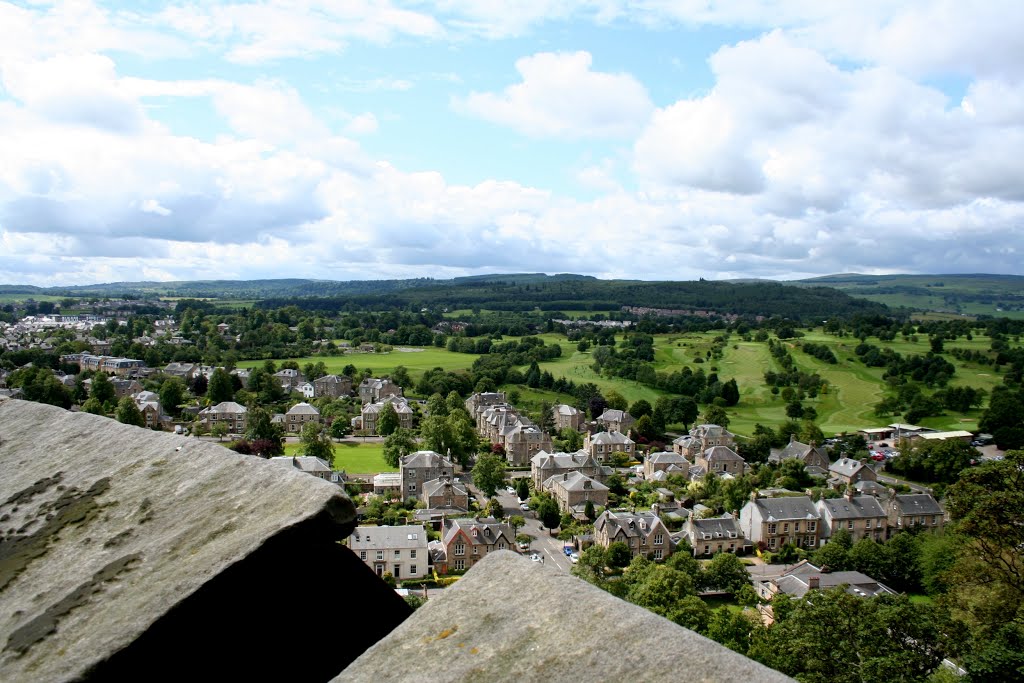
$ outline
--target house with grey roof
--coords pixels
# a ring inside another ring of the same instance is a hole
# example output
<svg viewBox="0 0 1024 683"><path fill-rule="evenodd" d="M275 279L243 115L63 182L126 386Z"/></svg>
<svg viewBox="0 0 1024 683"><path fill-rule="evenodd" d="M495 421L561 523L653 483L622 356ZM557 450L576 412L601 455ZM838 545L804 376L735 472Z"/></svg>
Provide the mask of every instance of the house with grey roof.
<svg viewBox="0 0 1024 683"><path fill-rule="evenodd" d="M886 511L875 497L868 495L856 495L850 489L840 498L819 499L816 504L822 519L822 537L828 539L840 529L846 530L855 542L865 537L880 542L887 538L888 517Z"/></svg>
<svg viewBox="0 0 1024 683"><path fill-rule="evenodd" d="M888 523L887 533L889 537L898 532L904 530L919 530L938 531L944 527L945 519L945 511L932 495L927 493L911 494L898 494L892 493L886 503Z"/></svg>
<svg viewBox="0 0 1024 683"><path fill-rule="evenodd" d="M489 517L447 519L443 519L441 531L442 538L434 548L432 554L438 572L443 574L449 571L460 571L469 569L491 553L501 550L508 550L518 552L512 527Z"/></svg>
<svg viewBox="0 0 1024 683"><path fill-rule="evenodd" d="M451 478L454 474L454 464L444 456L433 451L421 450L402 457L399 462L402 495L404 499L421 497L424 483L443 477Z"/></svg>
<svg viewBox="0 0 1024 683"><path fill-rule="evenodd" d="M363 430L372 434L378 433L378 421L386 406L390 405L395 411L399 419L399 427L405 429L412 429L414 411L405 398L397 395L387 395L378 402L364 404L359 417L354 419L359 423L352 425L357 429Z"/></svg>
<svg viewBox="0 0 1024 683"><path fill-rule="evenodd" d="M605 485L577 471L578 472L568 472L550 477L544 482L543 488L552 494L558 504L561 511L568 513L578 519L585 519L585 512L587 501L591 502L595 506L607 507L609 488Z"/></svg>
<svg viewBox="0 0 1024 683"><path fill-rule="evenodd" d="M818 547L822 534L820 514L814 502L807 496L790 496L770 498L760 498L755 491L740 512L741 527L745 536L753 544L774 551L789 543L804 548L812 549Z"/></svg>
<svg viewBox="0 0 1024 683"><path fill-rule="evenodd" d="M613 453L620 452L625 454L631 459L635 457L635 443L626 435L616 431L610 431L587 435L584 440L583 450L587 451L598 463L604 463L608 461Z"/></svg>
<svg viewBox="0 0 1024 683"><path fill-rule="evenodd" d="M612 409L606 409L601 415L596 418L596 422L603 428L608 431L613 431L627 433L635 423L637 421L627 411Z"/></svg>
<svg viewBox="0 0 1024 683"><path fill-rule="evenodd" d="M615 471L611 468L600 464L586 450L581 450L574 453L549 453L543 450L537 453L530 459L531 471L531 476L535 489L541 489L545 481L551 477L569 472L580 472L602 483Z"/></svg>
<svg viewBox="0 0 1024 683"><path fill-rule="evenodd" d="M321 376L313 381L314 397L320 397L325 396L335 399L351 395L352 391L352 379L343 375L332 375Z"/></svg>
<svg viewBox="0 0 1024 683"><path fill-rule="evenodd" d="M689 469L690 462L684 457L678 453L663 451L649 454L645 459L643 469L645 479L653 481L655 473L667 470L674 465L677 470Z"/></svg>
<svg viewBox="0 0 1024 683"><path fill-rule="evenodd" d="M843 490L848 486L857 484L862 481L877 481L877 474L872 467L856 459L844 457L829 465L829 475L828 484L838 490Z"/></svg>
<svg viewBox="0 0 1024 683"><path fill-rule="evenodd" d="M370 403L377 403L387 396L402 396L403 392L401 387L387 378L365 378L360 384L358 388L358 392L361 403L365 404Z"/></svg>
<svg viewBox="0 0 1024 683"><path fill-rule="evenodd" d="M738 519L731 514L727 514L720 517L700 518L691 513L683 528L683 535L688 541L695 557L706 557L722 552L743 553L748 550L749 544L743 533L742 527Z"/></svg>
<svg viewBox="0 0 1024 683"><path fill-rule="evenodd" d="M467 488L459 479L448 476L443 476L439 478L423 483L421 498L426 504L426 508L430 510L446 510L454 512L468 512L471 497Z"/></svg>
<svg viewBox="0 0 1024 683"><path fill-rule="evenodd" d="M218 424L226 425L229 433L241 434L245 432L247 416L247 407L232 401L227 401L205 408L198 413L198 418L205 427L211 428Z"/></svg>
<svg viewBox="0 0 1024 683"><path fill-rule="evenodd" d="M585 420L585 416L584 412L572 406L565 404L557 404L552 407L552 412L555 430L567 429L566 428L580 431L584 425Z"/></svg>
<svg viewBox="0 0 1024 683"><path fill-rule="evenodd" d="M319 410L315 407L305 402L300 402L290 408L285 414L285 423L287 432L292 433L301 433L305 425L310 422L319 424L321 416Z"/></svg>
<svg viewBox="0 0 1024 683"><path fill-rule="evenodd" d="M870 598L882 595L897 595L896 591L869 576L857 571L825 571L806 560L802 560L776 578L755 583L757 595L769 602L777 595L781 593L797 598L805 598L811 590L824 590L842 586L846 592L861 598ZM770 602L760 607L763 620L769 625L775 620Z"/></svg>
<svg viewBox="0 0 1024 683"><path fill-rule="evenodd" d="M669 530L654 511L620 512L606 510L596 519L594 527L594 543L607 549L612 542L623 542L628 546L633 556L642 556L655 560L666 559L674 550Z"/></svg>
<svg viewBox="0 0 1024 683"><path fill-rule="evenodd" d="M729 446L714 446L705 450L696 458L695 465L702 468L704 472L712 472L719 475L724 474L730 474L734 476L742 476L745 470L745 460Z"/></svg>
<svg viewBox="0 0 1024 683"><path fill-rule="evenodd" d="M465 409L474 420L478 417L479 413L490 406L506 404L506 394L503 392L478 392L471 395L465 402Z"/></svg>
<svg viewBox="0 0 1024 683"><path fill-rule="evenodd" d="M824 447L799 442L791 434L790 442L782 449L772 448L769 455L768 462L778 464L789 459L798 459L807 467L817 467L827 472L831 462Z"/></svg>
<svg viewBox="0 0 1024 683"><path fill-rule="evenodd" d="M345 482L343 473L334 471L326 461L314 456L280 456L271 458L268 461L279 467L290 468L339 485Z"/></svg>
<svg viewBox="0 0 1024 683"><path fill-rule="evenodd" d="M379 576L389 572L397 581L421 579L430 573L430 557L428 553L428 537L426 529L420 525L403 525L399 526L357 526L348 540L349 548L358 556L361 561Z"/></svg>

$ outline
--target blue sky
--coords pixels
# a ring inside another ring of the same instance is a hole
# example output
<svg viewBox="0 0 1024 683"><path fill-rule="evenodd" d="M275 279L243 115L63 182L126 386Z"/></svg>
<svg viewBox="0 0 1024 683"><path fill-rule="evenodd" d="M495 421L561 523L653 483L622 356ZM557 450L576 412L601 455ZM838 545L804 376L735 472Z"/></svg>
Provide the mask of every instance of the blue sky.
<svg viewBox="0 0 1024 683"><path fill-rule="evenodd" d="M794 278L840 272L1021 272L1024 150L1024 11L1015 2L866 2L860 3L577 0L417 0L120 3L81 1L0 3L0 282L51 285L146 279L304 277L346 279L450 276L491 272L571 272L636 279Z"/></svg>

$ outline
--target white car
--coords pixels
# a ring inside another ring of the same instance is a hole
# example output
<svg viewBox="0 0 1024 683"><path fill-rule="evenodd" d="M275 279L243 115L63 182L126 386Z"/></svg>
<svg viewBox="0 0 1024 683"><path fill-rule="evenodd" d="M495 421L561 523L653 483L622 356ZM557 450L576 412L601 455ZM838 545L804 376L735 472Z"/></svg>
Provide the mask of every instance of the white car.
<svg viewBox="0 0 1024 683"><path fill-rule="evenodd" d="M517 492L516 491L513 487L509 486L510 487L506 487L506 492L510 494L514 494Z"/></svg>
<svg viewBox="0 0 1024 683"><path fill-rule="evenodd" d="M541 562L542 560L541 556L539 554L535 553L531 556L531 560L534 562Z"/></svg>
<svg viewBox="0 0 1024 683"><path fill-rule="evenodd" d="M523 511L528 511L530 508L528 504L526 503L522 503L519 508Z"/></svg>
<svg viewBox="0 0 1024 683"><path fill-rule="evenodd" d="M579 557L578 553L573 552L569 557L571 564L575 564L579 562Z"/></svg>

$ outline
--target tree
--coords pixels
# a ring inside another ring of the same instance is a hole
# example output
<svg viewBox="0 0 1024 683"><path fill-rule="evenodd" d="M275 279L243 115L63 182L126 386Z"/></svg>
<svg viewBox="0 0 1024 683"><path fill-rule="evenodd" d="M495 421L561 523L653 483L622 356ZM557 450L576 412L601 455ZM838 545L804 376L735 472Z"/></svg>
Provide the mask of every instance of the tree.
<svg viewBox="0 0 1024 683"><path fill-rule="evenodd" d="M607 565L614 568L624 568L629 564L632 558L632 554L627 544L621 541L616 541L609 544L607 551Z"/></svg>
<svg viewBox="0 0 1024 683"><path fill-rule="evenodd" d="M712 405L706 408L703 415L703 420L705 424L712 424L727 428L730 421L724 408Z"/></svg>
<svg viewBox="0 0 1024 683"><path fill-rule="evenodd" d="M484 454L479 457L472 471L473 483L482 490L486 496L490 497L494 496L498 488L502 485L505 475L505 461L494 454Z"/></svg>
<svg viewBox="0 0 1024 683"><path fill-rule="evenodd" d="M725 400L726 406L734 406L738 404L740 397L740 393L735 379L730 379L722 385L721 397Z"/></svg>
<svg viewBox="0 0 1024 683"><path fill-rule="evenodd" d="M177 377L168 377L161 385L159 393L160 401L162 408L173 415L179 414L179 406L184 402L186 389L183 381Z"/></svg>
<svg viewBox="0 0 1024 683"><path fill-rule="evenodd" d="M592 523L596 518L596 513L594 505L592 500L588 499L585 504L584 510L584 514L587 519Z"/></svg>
<svg viewBox="0 0 1024 683"><path fill-rule="evenodd" d="M109 403L113 403L115 399L115 390L106 373L102 372L97 372L92 378L90 396L96 398L99 402L105 406Z"/></svg>
<svg viewBox="0 0 1024 683"><path fill-rule="evenodd" d="M351 431L351 427L347 421L341 417L337 417L330 423L329 432L330 436L335 439L341 439L348 435Z"/></svg>
<svg viewBox="0 0 1024 683"><path fill-rule="evenodd" d="M501 519L503 516L503 508L500 502L496 497L491 497L487 507L487 515L496 519Z"/></svg>
<svg viewBox="0 0 1024 683"><path fill-rule="evenodd" d="M518 536L518 529L524 527L526 522L525 519L522 515L513 515L509 517L508 524L513 529L513 534Z"/></svg>
<svg viewBox="0 0 1024 683"><path fill-rule="evenodd" d="M206 394L208 387L208 379L205 375L200 373L195 375L189 382L189 391L195 396L203 396Z"/></svg>
<svg viewBox="0 0 1024 683"><path fill-rule="evenodd" d="M391 434L400 427L400 420L396 410L391 403L385 403L380 413L376 427L378 435L387 436Z"/></svg>
<svg viewBox="0 0 1024 683"><path fill-rule="evenodd" d="M106 414L102 404L94 397L89 397L83 404L81 408L83 412L102 416Z"/></svg>
<svg viewBox="0 0 1024 683"><path fill-rule="evenodd" d="M609 390L605 395L606 405L607 409L626 411L628 407L628 402L620 393L614 390Z"/></svg>
<svg viewBox="0 0 1024 683"><path fill-rule="evenodd" d="M129 396L124 396L118 403L115 416L118 422L143 427L145 426L145 421L143 416L134 400Z"/></svg>
<svg viewBox="0 0 1024 683"><path fill-rule="evenodd" d="M516 480L515 488L518 499L524 501L529 499L529 480L525 477L521 477Z"/></svg>
<svg viewBox="0 0 1024 683"><path fill-rule="evenodd" d="M402 457L416 451L416 444L413 432L410 430L402 428L398 428L384 439L383 456L385 461L391 468L398 468Z"/></svg>
<svg viewBox="0 0 1024 683"><path fill-rule="evenodd" d="M648 441L660 437L658 431L655 427L651 415L643 415L633 426L631 431L636 435Z"/></svg>
<svg viewBox="0 0 1024 683"><path fill-rule="evenodd" d="M549 496L544 496L537 507L537 514L543 526L549 529L553 529L559 526L560 522L560 512L557 503Z"/></svg>
<svg viewBox="0 0 1024 683"><path fill-rule="evenodd" d="M211 436L216 437L218 441L222 441L224 437L228 435L228 429L227 425L223 422L217 422L211 427L210 432Z"/></svg>
<svg viewBox="0 0 1024 683"><path fill-rule="evenodd" d="M206 391L207 398L214 404L218 404L222 402L231 401L234 396L234 388L232 383L230 374L222 368L216 368L209 379ZM252 385L250 381L250 389Z"/></svg>
<svg viewBox="0 0 1024 683"><path fill-rule="evenodd" d="M750 577L743 563L734 553L716 553L704 570L701 580L703 589L723 591L735 594L742 588L750 585Z"/></svg>
<svg viewBox="0 0 1024 683"><path fill-rule="evenodd" d="M405 366L399 365L394 368L390 375L390 379L396 384L401 387L411 387L413 384L407 368Z"/></svg>
<svg viewBox="0 0 1024 683"><path fill-rule="evenodd" d="M322 426L316 422L307 422L303 427L300 437L300 444L299 453L304 456L320 458L333 468L334 458L334 444Z"/></svg>
<svg viewBox="0 0 1024 683"><path fill-rule="evenodd" d="M646 415L653 415L653 408L647 400L643 399L639 399L630 406L629 411L630 415L637 419L638 419Z"/></svg>
<svg viewBox="0 0 1024 683"><path fill-rule="evenodd" d="M254 454L266 458L283 455L284 451L282 443L283 432L280 426L274 423L268 411L262 407L251 403L247 408L246 432L244 436L252 444Z"/></svg>

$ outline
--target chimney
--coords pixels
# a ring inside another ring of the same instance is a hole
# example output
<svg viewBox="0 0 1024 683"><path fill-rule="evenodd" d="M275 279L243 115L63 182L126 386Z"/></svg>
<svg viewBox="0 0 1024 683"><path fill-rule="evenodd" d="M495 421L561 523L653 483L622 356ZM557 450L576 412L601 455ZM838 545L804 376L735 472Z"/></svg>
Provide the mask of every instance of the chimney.
<svg viewBox="0 0 1024 683"><path fill-rule="evenodd" d="M795 440L795 434L790 433L790 441L788 442L793 443Z"/></svg>
<svg viewBox="0 0 1024 683"><path fill-rule="evenodd" d="M808 586L810 590L814 590L819 589L820 585L820 576L812 576L808 578Z"/></svg>

